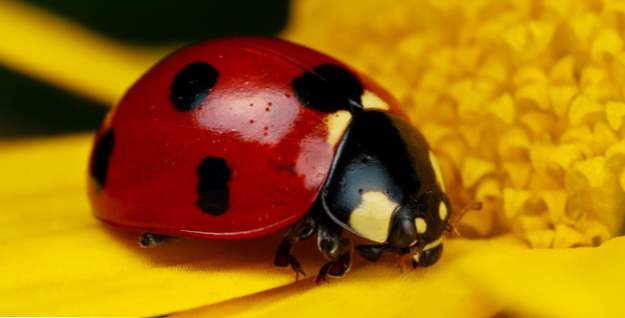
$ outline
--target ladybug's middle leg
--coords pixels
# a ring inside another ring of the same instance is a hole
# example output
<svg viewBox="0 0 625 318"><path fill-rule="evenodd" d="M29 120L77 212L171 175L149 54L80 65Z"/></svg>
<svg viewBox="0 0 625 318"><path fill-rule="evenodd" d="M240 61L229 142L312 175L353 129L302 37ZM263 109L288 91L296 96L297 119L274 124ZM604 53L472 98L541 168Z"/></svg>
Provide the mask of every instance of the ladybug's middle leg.
<svg viewBox="0 0 625 318"><path fill-rule="evenodd" d="M281 267L290 266L296 274L296 279L298 279L300 274L304 277L306 275L297 259L292 254L293 246L300 241L309 238L317 230L317 223L314 217L310 214L291 227L289 231L277 250L274 260L274 265Z"/></svg>
<svg viewBox="0 0 625 318"><path fill-rule="evenodd" d="M344 277L346 273L350 270L352 263L352 243L347 239L342 237L343 229L337 224L330 219L327 215L323 214L319 219L319 225L317 241L318 249L328 261L320 270L316 279L317 284L326 281L326 276L335 277L335 278Z"/></svg>

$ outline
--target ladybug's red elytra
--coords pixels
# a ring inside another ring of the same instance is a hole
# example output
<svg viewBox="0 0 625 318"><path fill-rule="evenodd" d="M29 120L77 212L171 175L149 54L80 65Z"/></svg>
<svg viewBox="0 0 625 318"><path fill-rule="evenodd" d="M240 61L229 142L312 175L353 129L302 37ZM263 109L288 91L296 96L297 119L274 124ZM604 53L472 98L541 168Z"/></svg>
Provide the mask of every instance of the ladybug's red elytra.
<svg viewBox="0 0 625 318"><path fill-rule="evenodd" d="M97 134L90 162L89 195L96 218L114 226L142 232L140 241L143 246L152 246L169 237L197 237L211 239L241 239L261 236L286 228L290 229L276 253L275 265L290 266L298 273L304 273L292 253L293 244L317 234L317 247L328 261L319 272L318 282L327 276L342 277L350 270L352 245L341 233L346 230L371 241L370 245L358 245L355 250L366 259L376 262L384 252L404 255L415 266L428 266L440 259L444 231L449 229L450 207L435 158L422 135L410 124L391 96L377 85L340 62L316 51L281 40L269 38L241 37L207 41L177 51L156 65L134 84L102 124Z"/></svg>

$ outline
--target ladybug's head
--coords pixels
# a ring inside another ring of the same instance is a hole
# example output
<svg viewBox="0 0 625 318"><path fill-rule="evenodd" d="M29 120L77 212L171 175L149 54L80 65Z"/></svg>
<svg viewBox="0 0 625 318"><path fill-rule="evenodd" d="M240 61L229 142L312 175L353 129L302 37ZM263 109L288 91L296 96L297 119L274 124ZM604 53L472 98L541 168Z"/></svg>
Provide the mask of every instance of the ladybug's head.
<svg viewBox="0 0 625 318"><path fill-rule="evenodd" d="M394 214L388 239L388 244L400 254L409 254L414 255L413 260L420 266L428 266L433 264L440 258L442 251L442 241L446 230L450 228L448 221L450 212L450 204L445 194L427 191L422 193L418 197L408 199L406 203L399 207Z"/></svg>
<svg viewBox="0 0 625 318"><path fill-rule="evenodd" d="M394 212L391 220L390 229L386 243L381 245L373 245L359 246L358 251L362 256L373 261L378 259L382 253L394 253L411 258L413 267L420 266L425 267L436 263L442 254L443 247L442 243L446 231L452 230L449 223L450 207L449 201L445 193L426 191L416 197L410 198L403 204L399 205Z"/></svg>

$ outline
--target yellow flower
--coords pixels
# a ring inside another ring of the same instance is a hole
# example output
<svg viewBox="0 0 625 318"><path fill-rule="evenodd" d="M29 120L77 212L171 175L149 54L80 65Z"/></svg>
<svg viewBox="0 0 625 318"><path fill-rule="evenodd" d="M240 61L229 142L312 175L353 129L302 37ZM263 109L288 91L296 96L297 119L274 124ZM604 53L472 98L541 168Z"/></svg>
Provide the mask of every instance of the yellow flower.
<svg viewBox="0 0 625 318"><path fill-rule="evenodd" d="M497 1L436 0L391 2L378 0L349 1L309 0L295 2L287 37L346 59L390 89L402 102L440 156L448 187L457 206L480 200L485 209L466 215L463 231L480 239L450 239L442 259L434 267L401 273L391 258L374 264L359 260L347 278L317 287L309 277L296 282L291 271L271 267L271 257L280 237L275 235L255 241L219 242L189 239L151 250L138 249L135 234L108 229L91 216L85 195L86 162L92 136L80 135L14 142L0 142L0 256L0 315L153 315L255 317L332 317L340 314L364 317L431 316L472 317L501 315L551 317L625 317L621 299L625 291L625 238L615 238L623 221L625 181L625 144L623 139L623 50L621 21L625 8L620 1L501 0ZM165 50L138 49L111 42L57 17L16 2L0 0L0 63L86 96L112 104L125 88ZM297 251L307 272L313 273L321 263L310 244ZM601 246L552 249L528 248L537 247ZM39 51L49 52L50 60L41 61ZM84 68L100 75L84 77Z"/></svg>
<svg viewBox="0 0 625 318"><path fill-rule="evenodd" d="M452 193L455 204L461 207L475 200L485 201L487 209L467 218L465 232L489 235L511 230L535 247L566 247L596 245L619 234L625 220L625 194L621 185L625 169L623 153L615 150L625 133L621 126L625 110L623 85L625 54L620 19L625 13L620 1L520 1L410 0L392 4L382 0L364 0L355 5L349 2L301 0L296 2L286 37L327 52L348 61L383 84L398 98L444 162L446 180L456 192Z"/></svg>

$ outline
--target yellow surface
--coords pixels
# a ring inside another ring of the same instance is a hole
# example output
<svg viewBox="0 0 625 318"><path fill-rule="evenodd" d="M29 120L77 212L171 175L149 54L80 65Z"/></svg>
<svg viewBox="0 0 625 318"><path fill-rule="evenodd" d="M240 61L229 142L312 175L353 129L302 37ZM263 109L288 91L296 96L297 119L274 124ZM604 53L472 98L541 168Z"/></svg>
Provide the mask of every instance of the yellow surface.
<svg viewBox="0 0 625 318"><path fill-rule="evenodd" d="M92 137L84 135L0 143L0 256L0 315L155 315L176 312L182 317L332 317L338 314L359 317L487 317L498 315L545 317L624 317L622 297L625 292L625 238L612 238L622 220L624 183L622 130L623 102L620 93L622 48L620 21L625 9L619 1L546 1L528 8L529 1L402 1L391 7L388 2L367 0L358 3L318 0L297 2L288 36L340 55L380 80L400 98L439 154L446 184L456 203L483 200L484 210L467 214L463 224L477 235L513 229L525 240L509 234L480 240L447 239L443 259L432 268L401 272L392 256L372 265L359 258L347 278L316 287L311 278L322 263L310 241L296 252L310 276L296 283L290 270L271 267L272 254L280 236L231 243L187 240L148 250L137 248L136 235L108 229L91 217L85 194L86 161ZM114 101L142 68L104 48L123 48L48 14L13 2L0 1L0 33L13 44L0 43L0 62L70 90L107 102ZM534 246L555 247L602 244L598 247L547 249L529 249L527 241ZM55 52L44 62L31 52L40 48ZM5 27L20 24L21 42ZM69 51L88 53L90 63ZM74 57L81 67L64 68ZM56 48L47 36L57 35ZM102 72L103 77L95 80L92 74Z"/></svg>

